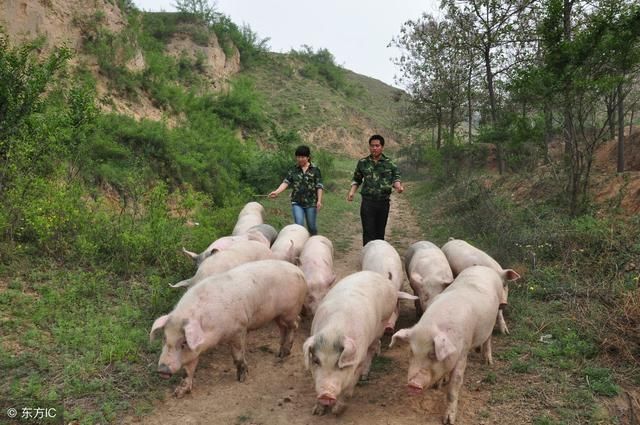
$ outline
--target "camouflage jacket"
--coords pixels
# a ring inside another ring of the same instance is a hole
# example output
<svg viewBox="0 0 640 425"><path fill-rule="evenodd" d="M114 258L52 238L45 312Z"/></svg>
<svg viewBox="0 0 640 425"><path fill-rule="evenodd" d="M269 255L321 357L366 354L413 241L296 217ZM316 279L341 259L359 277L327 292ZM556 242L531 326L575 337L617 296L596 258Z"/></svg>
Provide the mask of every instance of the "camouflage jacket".
<svg viewBox="0 0 640 425"><path fill-rule="evenodd" d="M374 200L389 200L393 185L396 181L400 181L400 175L397 167L390 158L382 154L379 160L376 162L372 159L371 155L363 158L358 161L353 177L352 185L356 185L361 186L361 194L363 198Z"/></svg>
<svg viewBox="0 0 640 425"><path fill-rule="evenodd" d="M298 204L305 208L312 207L316 207L317 201L317 189L322 189L323 187L320 169L311 163L305 173L299 166L296 166L289 171L283 182L288 184L292 190L291 197L291 202Z"/></svg>

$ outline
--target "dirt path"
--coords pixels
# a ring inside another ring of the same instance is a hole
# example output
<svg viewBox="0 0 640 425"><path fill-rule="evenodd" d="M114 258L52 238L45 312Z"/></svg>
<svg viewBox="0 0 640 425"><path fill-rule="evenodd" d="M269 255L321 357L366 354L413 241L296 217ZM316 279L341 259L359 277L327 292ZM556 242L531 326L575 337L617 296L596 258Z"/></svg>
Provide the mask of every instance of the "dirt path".
<svg viewBox="0 0 640 425"><path fill-rule="evenodd" d="M363 425L392 424L397 425L440 424L446 398L444 391L430 390L417 397L407 395L405 388L409 349L405 344L389 349L390 336L383 337L381 358L375 361L368 383L357 387L345 413L339 419L331 415L319 417L310 414L315 398L314 384L310 372L304 369L301 348L309 333L310 321L306 318L297 334L291 356L281 363L275 355L278 349L278 332L275 324L249 334L247 359L250 373L244 383L238 383L235 378L235 368L228 348L220 347L203 356L197 369L193 392L182 399L171 398L170 392L176 383L167 384L167 397L156 405L152 414L141 419L129 419L126 423L161 424L350 424ZM471 353L459 406L458 424L531 423L526 417L502 416L501 412L507 405L490 406L491 390L481 381L488 373L487 367L482 364L479 354ZM387 231L387 239L402 255L410 244L422 238L417 221L404 196L394 196ZM351 249L345 253L336 255L335 264L338 279L356 271L361 247L361 227L353 225L353 234L345 236L352 239ZM396 328L410 327L415 321L415 313L412 302L404 301ZM500 336L494 338L494 351L499 350ZM406 290L411 291L405 281Z"/></svg>

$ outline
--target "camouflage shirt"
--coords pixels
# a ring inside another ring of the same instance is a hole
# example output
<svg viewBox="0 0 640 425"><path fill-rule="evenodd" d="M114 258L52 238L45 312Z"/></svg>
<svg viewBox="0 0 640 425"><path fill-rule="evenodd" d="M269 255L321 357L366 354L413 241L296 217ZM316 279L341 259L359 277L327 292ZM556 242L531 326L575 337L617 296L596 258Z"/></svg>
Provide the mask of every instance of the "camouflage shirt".
<svg viewBox="0 0 640 425"><path fill-rule="evenodd" d="M389 200L393 185L396 181L400 181L400 175L397 166L386 155L382 154L380 158L376 163L370 155L359 160L354 173L352 184L361 186L361 194L363 198L374 200Z"/></svg>
<svg viewBox="0 0 640 425"><path fill-rule="evenodd" d="M288 184L292 190L291 197L291 202L298 204L305 208L316 207L317 201L317 189L322 189L323 187L320 169L311 163L305 173L299 166L296 166L289 171L283 182Z"/></svg>

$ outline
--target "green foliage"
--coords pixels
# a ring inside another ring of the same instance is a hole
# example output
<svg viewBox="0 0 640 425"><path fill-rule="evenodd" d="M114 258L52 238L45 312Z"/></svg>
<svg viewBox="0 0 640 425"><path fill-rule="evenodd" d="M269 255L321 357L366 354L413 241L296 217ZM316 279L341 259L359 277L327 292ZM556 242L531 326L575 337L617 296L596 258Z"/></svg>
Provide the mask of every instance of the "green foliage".
<svg viewBox="0 0 640 425"><path fill-rule="evenodd" d="M587 383L589 387L594 394L603 396L612 397L620 393L620 387L614 383L615 381L610 370L606 368L592 367L587 367L584 372Z"/></svg>
<svg viewBox="0 0 640 425"><path fill-rule="evenodd" d="M522 116L521 114L509 113L503 113L499 124L495 127L488 125L481 126L478 136L478 142L503 146L503 154L507 165L514 171L530 171L538 164L543 152L544 134L544 125L543 118L539 116Z"/></svg>
<svg viewBox="0 0 640 425"><path fill-rule="evenodd" d="M80 27L83 39L83 51L96 57L101 73L107 77L112 88L125 97L132 99L137 98L137 91L141 83L139 76L128 69L125 64L133 58L136 50L135 34L127 30L116 33L110 32L104 24L104 13L99 11L82 21L76 22Z"/></svg>
<svg viewBox="0 0 640 425"><path fill-rule="evenodd" d="M39 59L37 53L42 41L34 41L15 48L10 45L8 36L0 31L0 81L4 81L0 88L0 196L18 176L33 174L49 166L51 155L63 148L63 140L57 137L56 130L59 124L59 119L49 120L43 115L47 98L46 91L51 83L64 67L70 56L70 50L63 48L54 49L47 57Z"/></svg>
<svg viewBox="0 0 640 425"><path fill-rule="evenodd" d="M245 68L249 68L263 61L268 50L268 46L269 38L262 39L252 30L248 24L245 24L240 28L228 17L222 14L211 27L218 37L221 45L227 56L233 56L233 51L232 46L235 46L240 54L240 61Z"/></svg>
<svg viewBox="0 0 640 425"><path fill-rule="evenodd" d="M354 88L350 87L346 79L345 72L342 68L335 64L335 60L332 54L326 49L319 49L315 52L312 47L304 45L300 51L292 50L290 55L304 62L303 68L299 71L302 76L306 78L322 81L329 85L333 90L341 91L348 95L355 94Z"/></svg>
<svg viewBox="0 0 640 425"><path fill-rule="evenodd" d="M239 127L251 131L257 131L263 129L266 123L266 118L263 112L263 100L254 89L253 83L249 78L243 77L239 77L232 82L232 86L228 93L224 93L217 96L205 99L205 107L217 115L231 127Z"/></svg>

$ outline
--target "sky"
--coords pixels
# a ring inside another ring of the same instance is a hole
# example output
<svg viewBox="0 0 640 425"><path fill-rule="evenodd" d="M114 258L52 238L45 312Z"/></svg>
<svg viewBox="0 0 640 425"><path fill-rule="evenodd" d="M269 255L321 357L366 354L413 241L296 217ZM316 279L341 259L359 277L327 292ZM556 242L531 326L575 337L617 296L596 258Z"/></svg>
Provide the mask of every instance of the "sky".
<svg viewBox="0 0 640 425"><path fill-rule="evenodd" d="M399 69L391 60L401 56L401 50L395 47L387 47L393 38L399 36L402 25L408 20L417 19L425 12L438 15L439 0L250 0L217 0L215 4L218 11L230 17L232 21L238 25L248 24L260 39L269 38L268 45L271 51L285 53L293 49L299 50L304 44L310 46L316 51L321 48L327 49L333 54L336 64L353 71L382 81L390 85L404 88L394 80L394 75L399 74ZM147 11L175 11L174 0L133 0L138 8Z"/></svg>

